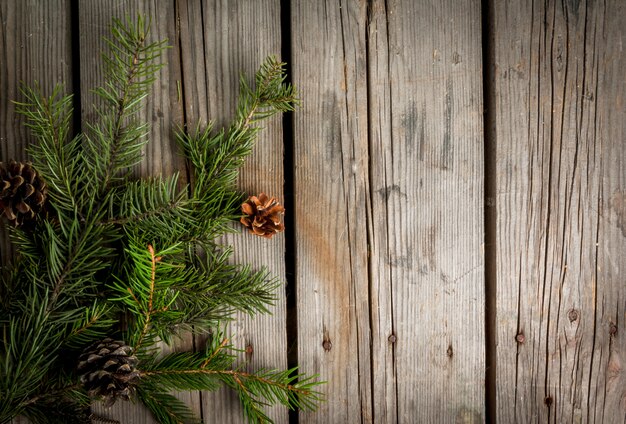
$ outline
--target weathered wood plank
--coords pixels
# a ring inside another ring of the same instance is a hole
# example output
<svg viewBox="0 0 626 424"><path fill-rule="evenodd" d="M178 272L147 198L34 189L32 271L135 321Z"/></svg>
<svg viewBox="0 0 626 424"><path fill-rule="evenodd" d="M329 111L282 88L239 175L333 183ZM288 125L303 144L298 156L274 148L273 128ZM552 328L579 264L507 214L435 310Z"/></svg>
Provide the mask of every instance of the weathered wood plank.
<svg viewBox="0 0 626 424"><path fill-rule="evenodd" d="M441 1L434 4L406 1L373 1L369 30L371 200L373 223L370 239L371 249L374 397L375 422L480 422L484 420L484 357L483 152L480 1Z"/></svg>
<svg viewBox="0 0 626 424"><path fill-rule="evenodd" d="M376 217L385 217L388 199L393 193L387 189L383 170L393 165L387 151L391 148L390 137L392 133L391 110L391 92L389 62L391 53L389 47L389 32L387 16L387 3L383 1L374 1L371 6L368 32L369 116L370 144L370 165L374 171L370 183L383 189L371 199L371 217L378 224L369 226L369 235L371 292L370 300L372 341L372 373L374 377L373 391L373 421L379 423L397 423L397 382L394 346L398 336L394 333L393 308L393 299L390 292L391 266L387 260L389 240L388 233L384 220Z"/></svg>
<svg viewBox="0 0 626 424"><path fill-rule="evenodd" d="M181 82L181 70L179 46L176 29L174 2L157 2L138 0L110 0L106 1L79 1L80 71L82 111L82 118L87 121L94 119L94 103L98 101L91 90L102 83L104 78L101 54L106 49L101 37L110 35L109 29L113 16L124 20L128 15L133 19L139 12L151 20L150 40L159 40L167 38L171 47L159 60L166 64L158 74L151 93L146 100L143 119L150 124L149 141L144 153L145 157L137 172L141 176L156 175L170 175L178 170L181 174L181 184L186 180L186 171L184 159L177 151L174 135L174 125L183 125L183 104L179 89ZM101 404L94 406L94 412L99 415L119 420L124 423L150 423L154 422L149 413L142 407L125 402L119 402L110 409L104 409ZM187 403L199 417L201 413L200 398L199 393L181 393L176 395ZM193 347L192 337L188 337L183 341L176 344L173 348L187 350Z"/></svg>
<svg viewBox="0 0 626 424"><path fill-rule="evenodd" d="M71 13L69 0L39 1L31 1L0 2L0 21L2 26L0 30L0 161L7 161L11 159L22 160L26 159L26 149L30 140L30 136L21 117L16 115L13 100L22 100L19 88L22 82L30 86L38 83L44 93L50 93L56 84L63 83L67 94L73 91L71 75L72 56L71 45ZM3 265L10 261L13 256L13 250L9 242L3 224L0 229L1 261ZM13 424L24 424L29 422L21 417L13 420Z"/></svg>
<svg viewBox="0 0 626 424"><path fill-rule="evenodd" d="M181 32L186 122L191 129L212 119L218 128L228 124L234 116L239 89L239 78L242 72L251 78L267 55L280 55L281 42L280 5L279 0L269 0L236 2L225 0L179 0L178 4ZM240 358L249 370L287 367L286 328L286 304L284 290L278 289L275 307L271 309L272 315L245 316L241 314L228 328L232 344L245 351ZM283 199L283 159L282 122L279 117L264 125L253 154L242 168L238 187L251 195L263 192ZM270 240L262 239L245 233L226 237L225 242L233 246L235 252L233 260L239 263L249 263L257 269L265 265L272 274L285 282L285 244L283 234ZM245 423L238 397L231 390L225 389L215 393L202 393L205 423ZM286 423L288 419L286 407L270 408L270 416L276 423Z"/></svg>
<svg viewBox="0 0 626 424"><path fill-rule="evenodd" d="M623 18L626 14L626 5L620 1L527 1L494 2L496 155L497 261L497 417L499 422L588 422L623 423L626 419L626 376L623 369L626 346L621 327L625 319L626 227L626 120L624 72L626 60L622 50L626 40Z"/></svg>
<svg viewBox="0 0 626 424"><path fill-rule="evenodd" d="M328 382L322 389L328 398L316 413L300 413L300 422L313 423L371 422L370 330L368 296L367 228L369 195L368 189L366 43L366 1L324 1L316 2L297 0L291 6L293 81L302 93L303 106L294 116L294 134L296 266L298 326L298 362L305 373L317 373Z"/></svg>
<svg viewBox="0 0 626 424"><path fill-rule="evenodd" d="M32 87L37 82L45 93L50 93L56 84L64 82L66 93L72 92L71 68L72 60L71 53L70 4L69 0L40 1L38 0L2 2L0 6L0 20L2 24L0 37L0 161L7 161L11 159L26 160L26 149L30 136L22 118L15 113L14 100L21 100L19 89L22 82ZM1 263L5 264L14 254L4 230L4 226L0 226Z"/></svg>

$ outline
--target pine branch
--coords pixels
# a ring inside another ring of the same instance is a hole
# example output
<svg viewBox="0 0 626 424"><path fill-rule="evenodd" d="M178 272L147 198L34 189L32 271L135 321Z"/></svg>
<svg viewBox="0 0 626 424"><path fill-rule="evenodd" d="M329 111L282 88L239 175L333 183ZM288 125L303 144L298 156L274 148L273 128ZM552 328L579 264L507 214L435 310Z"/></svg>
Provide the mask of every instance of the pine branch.
<svg viewBox="0 0 626 424"><path fill-rule="evenodd" d="M139 16L134 24L114 19L112 27L113 39L105 39L109 49L109 54L103 56L106 66L106 74L107 80L104 86L98 88L93 92L103 101L104 106L96 110L101 122L96 125L87 124L88 134L85 145L87 161L93 173L93 180L96 184L97 197L101 198L112 183L123 181L122 171L136 165L141 160L141 149L146 143L147 124L139 124L135 117L142 103L163 64L154 63L166 47L166 40L148 43L147 38L150 24L145 22L144 17Z"/></svg>
<svg viewBox="0 0 626 424"><path fill-rule="evenodd" d="M48 374L56 358L57 353L54 347L58 345L62 337L62 333L58 329L58 324L52 319L47 311L47 296L42 296L36 291L32 290L28 295L29 302L23 305L24 310L9 317L7 323L2 326L3 332L0 347L0 422L10 419L22 411L21 402L26 399L40 387L43 377Z"/></svg>
<svg viewBox="0 0 626 424"><path fill-rule="evenodd" d="M100 304L95 302L89 307L85 307L81 318L76 320L64 340L63 347L79 349L107 336L109 331L118 322L108 316L112 308L105 304Z"/></svg>
<svg viewBox="0 0 626 424"><path fill-rule="evenodd" d="M78 376L73 359L87 346L104 337L123 335L124 343L134 347L139 363L138 396L161 422L180 423L193 418L185 404L166 393L170 390L212 390L225 384L237 392L250 421L269 421L263 406L278 403L294 408L313 408L320 397L315 380L297 374L295 370L246 372L235 366L235 349L214 330L235 311L268 313L279 283L265 271L230 263L231 250L217 245L216 237L235 230L230 223L239 218L243 196L234 188L239 168L251 152L261 121L298 105L295 89L285 82L284 64L269 57L256 73L254 89L242 78L236 116L231 125L214 134L211 125L192 134L178 133L178 140L194 170L192 187L178 187L177 176L131 181L128 170L139 162L149 127L138 119L144 100L162 65L155 62L165 47L165 41L149 43L147 22L140 16L135 23L114 20L106 64L106 82L94 91L100 100L96 123L85 123L86 134L70 138L71 99L58 88L47 98L37 90L24 89L25 102L18 105L38 143L30 149L36 168L49 186L49 215L40 215L31 231L11 229L11 241L21 253L2 281L0 315L0 423L22 412L38 422L82 422L90 419L82 413L91 400L83 388L72 388ZM157 356L156 341L168 340L189 328L214 334L205 351ZM120 387L106 383L106 396L114 399L130 389L120 380ZM136 361L134 357L124 364L135 372ZM59 410L46 415L46 407ZM205 260L200 260L199 251L206 253Z"/></svg>
<svg viewBox="0 0 626 424"><path fill-rule="evenodd" d="M156 420L162 424L181 424L200 423L200 420L194 416L192 411L188 408L186 404L170 394L158 392L151 388L138 387L137 394L139 399L150 411Z"/></svg>
<svg viewBox="0 0 626 424"><path fill-rule="evenodd" d="M186 311L180 324L188 323L198 326L202 329L215 324L218 321L228 320L234 312L239 311L252 315L259 312L264 313L269 312L268 306L272 306L275 299L275 291L281 284L278 280L269 278L267 270L254 271L248 266L228 263L233 250L227 248L223 250L205 245L203 250L206 254L206 260L191 266L183 284L176 284L172 287L178 291L176 305L177 309Z"/></svg>
<svg viewBox="0 0 626 424"><path fill-rule="evenodd" d="M57 229L49 223L45 223L47 232L48 240L44 245L49 247L43 252L48 260L50 281L52 286L51 299L49 306L50 310L56 307L59 296L63 295L67 297L82 295L89 292L89 288L97 285L97 281L94 277L97 272L107 267L107 260L113 255L113 250L107 245L119 238L110 226L97 226L101 213L94 214L90 222L82 222L75 219L66 227Z"/></svg>
<svg viewBox="0 0 626 424"><path fill-rule="evenodd" d="M309 377L297 374L295 369L282 371L270 370L260 370L253 374L239 369L231 369L236 357L232 354L233 348L228 343L228 339L221 339L218 333L212 338L206 351L198 353L187 352L170 354L162 358L145 362L141 371L141 384L145 384L157 391L180 390L215 390L220 386L220 382L235 390L239 396L247 416L252 422L271 421L263 411L263 406L279 403L292 408L313 409L322 396L315 389L320 383Z"/></svg>
<svg viewBox="0 0 626 424"><path fill-rule="evenodd" d="M178 189L178 178L180 174L176 173L170 177L166 178L159 177L130 182L121 188L116 190L111 198L110 215L103 223L126 226L145 223L142 227L152 227L160 221L171 226L171 219L180 220L180 219L191 220L188 208L192 205L190 200L186 198L186 187Z"/></svg>
<svg viewBox="0 0 626 424"><path fill-rule="evenodd" d="M212 123L203 130L197 128L194 134L177 133L177 140L194 167L196 180L194 187L194 195L201 197L216 187L231 187L235 180L238 168L242 165L243 161L251 152L259 128L253 125L280 112L293 110L299 102L294 88L285 82L284 64L270 56L262 65L256 75L256 86L253 91L242 77L240 85L240 96L237 109L237 117L227 131L223 130L212 136Z"/></svg>
<svg viewBox="0 0 626 424"><path fill-rule="evenodd" d="M155 289L156 269L156 263L162 259L156 257L152 246L148 244L148 250L151 257L151 272L149 286L149 291L147 308L145 308L144 313L145 318L144 320L143 327L134 346L134 351L138 351L146 335L150 329L150 321L155 312L153 305ZM138 303L139 308L142 305L132 292L132 289L128 288L134 300Z"/></svg>
<svg viewBox="0 0 626 424"><path fill-rule="evenodd" d="M77 384L75 384L68 386L64 387L54 390L45 392L29 398L20 403L20 408L25 408L31 405L35 404L40 403L44 400L48 400L56 398L74 390L80 389L81 385Z"/></svg>
<svg viewBox="0 0 626 424"><path fill-rule="evenodd" d="M30 405L23 410L23 415L31 421L37 424L84 424L89 423L89 408L76 403L70 400L61 398L48 402L41 402Z"/></svg>
<svg viewBox="0 0 626 424"><path fill-rule="evenodd" d="M177 294L171 288L180 278L184 269L182 265L163 261L164 256L175 257L182 254L180 247L175 245L165 250L157 252L152 246L143 247L132 241L126 249L128 257L124 279L117 278L115 282L110 286L119 296L111 299L124 305L128 311L133 314L133 319L129 324L126 340L137 351L145 345L152 346L155 341L154 325L163 326L180 315L178 311L170 309L176 298Z"/></svg>
<svg viewBox="0 0 626 424"><path fill-rule="evenodd" d="M26 118L26 125L37 139L37 143L30 146L28 150L33 159L35 168L47 183L51 202L57 210L70 211L77 211L82 204L81 188L76 184L83 179L79 164L83 158L80 149L81 136L69 139L71 119L73 114L72 101L72 95L61 95L62 86L57 85L49 97L45 97L36 85L34 89L27 86L21 86L21 92L25 99L25 102L16 102L16 112L20 114Z"/></svg>

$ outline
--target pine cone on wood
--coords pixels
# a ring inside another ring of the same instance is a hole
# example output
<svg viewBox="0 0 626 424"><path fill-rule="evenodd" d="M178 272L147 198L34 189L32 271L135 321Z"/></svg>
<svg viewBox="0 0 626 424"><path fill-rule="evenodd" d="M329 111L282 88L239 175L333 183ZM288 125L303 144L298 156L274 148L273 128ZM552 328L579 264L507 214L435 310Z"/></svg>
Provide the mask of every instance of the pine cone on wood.
<svg viewBox="0 0 626 424"><path fill-rule="evenodd" d="M134 392L134 385L138 381L140 374L136 367L138 360L133 353L133 349L122 341L115 340L111 338L106 338L87 347L79 358L77 369L80 375L81 382L91 398L103 397L106 405L110 406L119 398L128 400Z"/></svg>
<svg viewBox="0 0 626 424"><path fill-rule="evenodd" d="M47 189L45 183L40 177L37 172L30 163L24 163L11 160L7 163L0 162L0 207L8 220L16 226L19 226L31 221L42 211L46 198Z"/></svg>
<svg viewBox="0 0 626 424"><path fill-rule="evenodd" d="M284 208L275 197L268 197L264 192L257 196L251 196L242 204L241 208L244 215L240 220L243 225L248 228L250 232L261 237L270 238L277 233L284 231L284 225L281 221L281 215L284 214Z"/></svg>

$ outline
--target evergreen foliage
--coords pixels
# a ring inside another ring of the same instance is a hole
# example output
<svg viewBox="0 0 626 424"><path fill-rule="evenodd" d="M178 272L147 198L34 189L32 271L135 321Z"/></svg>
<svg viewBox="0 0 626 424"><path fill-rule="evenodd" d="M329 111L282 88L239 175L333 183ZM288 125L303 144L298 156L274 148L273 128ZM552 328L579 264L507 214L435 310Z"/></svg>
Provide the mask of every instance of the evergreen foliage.
<svg viewBox="0 0 626 424"><path fill-rule="evenodd" d="M72 99L58 87L47 97L37 88L23 87L23 102L16 104L36 141L28 150L34 166L48 185L47 212L37 217L34 228L9 228L11 240L18 254L11 266L3 270L0 291L0 424L22 414L37 423L89 423L88 407L92 402L77 377L76 361L86 347L108 336L123 340L139 358L136 396L161 423L195 422L188 407L168 393L173 390L214 390L224 384L237 392L250 422L271 421L263 410L264 405L281 404L291 408L313 409L320 398L315 379L298 374L296 370L260 370L251 374L236 365L236 351L219 330L233 312L267 313L279 283L264 271L229 262L231 250L216 243L216 238L233 230L231 223L241 217L239 208L245 196L234 188L239 168L250 153L261 121L281 112L293 110L298 101L293 87L285 83L284 64L270 56L258 70L253 87L241 78L241 91L235 118L229 127L215 132L212 125L177 134L178 143L193 169L190 186L181 185L177 174L134 180L130 170L139 163L149 126L138 118L141 107L160 67L155 61L166 47L166 42L148 43L149 24L140 16L135 22L114 20L105 60L106 82L94 91L100 100L95 121L83 123L84 133L71 136ZM199 352L175 353L161 357L156 346L159 341L170 343L187 330L209 334L207 345Z"/></svg>

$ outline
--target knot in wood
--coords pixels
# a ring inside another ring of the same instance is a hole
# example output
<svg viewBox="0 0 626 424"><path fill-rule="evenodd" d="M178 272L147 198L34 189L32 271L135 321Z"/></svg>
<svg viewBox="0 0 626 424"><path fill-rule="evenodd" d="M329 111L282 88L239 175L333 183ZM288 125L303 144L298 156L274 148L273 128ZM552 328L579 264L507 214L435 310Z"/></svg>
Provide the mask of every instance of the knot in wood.
<svg viewBox="0 0 626 424"><path fill-rule="evenodd" d="M397 340L397 338L395 334L391 334L388 338L388 341L391 343L395 343Z"/></svg>
<svg viewBox="0 0 626 424"><path fill-rule="evenodd" d="M254 351L253 345L249 344L246 347L245 352L247 355L251 355Z"/></svg>
<svg viewBox="0 0 626 424"><path fill-rule="evenodd" d="M515 339L518 344L521 344L525 342L525 336L522 331L516 335Z"/></svg>
<svg viewBox="0 0 626 424"><path fill-rule="evenodd" d="M332 347L332 344L330 340L324 340L323 343L323 347L325 351L330 351Z"/></svg>
<svg viewBox="0 0 626 424"><path fill-rule="evenodd" d="M568 318L570 322L573 322L579 319L579 314L578 310L574 309L571 309L568 313Z"/></svg>
<svg viewBox="0 0 626 424"><path fill-rule="evenodd" d="M611 336L615 336L617 333L618 329L616 324L612 323L611 322L609 329L609 335Z"/></svg>
<svg viewBox="0 0 626 424"><path fill-rule="evenodd" d="M449 358L452 358L453 356L453 349L451 345L449 345L447 349L446 353Z"/></svg>

